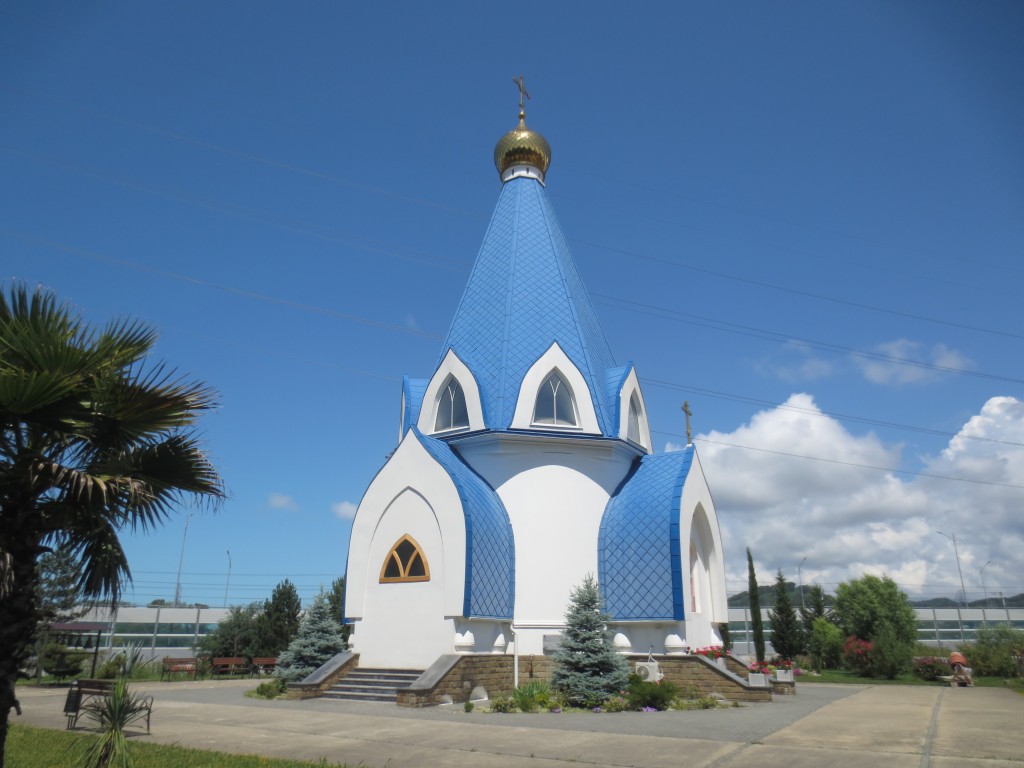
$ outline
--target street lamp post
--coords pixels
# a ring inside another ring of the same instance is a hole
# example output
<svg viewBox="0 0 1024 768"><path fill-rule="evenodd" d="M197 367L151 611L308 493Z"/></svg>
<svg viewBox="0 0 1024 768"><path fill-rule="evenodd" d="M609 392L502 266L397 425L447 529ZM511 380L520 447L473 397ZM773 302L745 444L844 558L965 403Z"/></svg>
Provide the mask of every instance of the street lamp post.
<svg viewBox="0 0 1024 768"><path fill-rule="evenodd" d="M227 576L225 589L224 600L224 607L226 608L228 605L228 593L230 581L230 577L232 568L232 562L230 552L231 551L227 550L228 566Z"/></svg>
<svg viewBox="0 0 1024 768"><path fill-rule="evenodd" d="M801 570L803 565L807 558L805 555L798 566L798 579L801 601L801 610L806 611L804 596L803 586L802 581L802 575Z"/></svg>
<svg viewBox="0 0 1024 768"><path fill-rule="evenodd" d="M177 607L181 604L181 576L187 533L189 524L193 514L190 512L186 519L183 536L179 560L179 564L176 582L176 588L174 602L174 606Z"/></svg>
<svg viewBox="0 0 1024 768"><path fill-rule="evenodd" d="M987 590L985 585L984 576L984 570L994 561L988 560L981 568L979 572L982 584L984 600L983 613L983 624L987 625L987 615L986 611L988 604Z"/></svg>
<svg viewBox="0 0 1024 768"><path fill-rule="evenodd" d="M936 530L937 533L951 539L954 549L962 591L964 607L968 607L967 595L963 579L956 538L954 534L949 534Z"/></svg>

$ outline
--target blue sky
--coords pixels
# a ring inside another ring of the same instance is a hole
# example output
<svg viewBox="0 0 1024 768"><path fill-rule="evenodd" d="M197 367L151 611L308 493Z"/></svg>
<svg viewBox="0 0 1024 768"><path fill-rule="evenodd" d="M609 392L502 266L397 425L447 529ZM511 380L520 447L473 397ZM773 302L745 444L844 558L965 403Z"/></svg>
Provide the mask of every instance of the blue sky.
<svg viewBox="0 0 1024 768"><path fill-rule="evenodd" d="M516 123L515 73L526 73L529 125L545 134L554 150L547 188L618 360L637 363L659 451L683 443L682 400L691 401L697 443L722 520L731 593L745 588L744 546L752 547L763 582L777 570L828 586L864 572L889 573L914 595L953 595L960 587L950 540L933 531L956 534L968 594L1024 592L1024 327L1020 307L1024 242L1024 7L1014 2L662 3L626 7L608 3L435 4L41 3L0 6L0 249L3 278L48 286L98 324L118 315L144 318L160 331L159 357L219 390L221 407L203 421L203 435L231 494L217 515L198 511L189 523L182 567L182 598L217 605L264 598L280 579L291 578L306 599L343 572L351 511L397 439L401 375L429 377L500 189L491 156L495 141ZM187 511L154 534L126 536L137 602L173 597Z"/></svg>

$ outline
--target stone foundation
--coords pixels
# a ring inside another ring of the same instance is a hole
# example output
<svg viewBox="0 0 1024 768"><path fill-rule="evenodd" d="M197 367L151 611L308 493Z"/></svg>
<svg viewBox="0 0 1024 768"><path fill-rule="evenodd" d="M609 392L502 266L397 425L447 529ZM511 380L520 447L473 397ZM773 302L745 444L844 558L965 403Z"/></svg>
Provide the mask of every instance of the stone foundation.
<svg viewBox="0 0 1024 768"><path fill-rule="evenodd" d="M461 702L469 700L475 690L483 689L488 697L509 696L513 689L513 655L454 654L442 657L409 688L398 691L398 706L420 707L436 705L446 701ZM665 679L678 686L682 692L695 691L700 695L717 695L728 701L747 702L771 702L774 686L792 686L792 690L775 690L779 693L796 693L794 684L773 683L771 687L754 687L747 684L745 667L733 658L728 659L728 672L706 658L695 656L656 656ZM534 655L519 657L519 684L534 679L549 681L553 670L553 660L551 656ZM630 670L636 661L646 661L647 656L629 656Z"/></svg>

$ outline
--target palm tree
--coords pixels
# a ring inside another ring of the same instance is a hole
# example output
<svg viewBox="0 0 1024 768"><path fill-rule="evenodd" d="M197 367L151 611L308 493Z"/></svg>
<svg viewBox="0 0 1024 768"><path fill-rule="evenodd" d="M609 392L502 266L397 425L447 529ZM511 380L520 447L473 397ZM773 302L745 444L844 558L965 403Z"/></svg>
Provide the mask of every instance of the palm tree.
<svg viewBox="0 0 1024 768"><path fill-rule="evenodd" d="M28 657L40 615L36 562L40 555L64 544L80 561L80 592L88 599L117 601L122 585L132 578L118 533L125 528L147 530L166 520L182 501L218 502L223 496L222 480L204 454L193 430L199 414L214 406L214 393L203 384L188 381L162 366L146 364L157 339L154 331L138 321L113 321L100 330L91 328L50 292L16 285L7 293L0 291L0 768L3 764L9 714L15 703L16 674Z"/></svg>
<svg viewBox="0 0 1024 768"><path fill-rule="evenodd" d="M84 714L97 723L98 737L85 741L85 748L78 756L72 768L131 768L134 764L125 733L125 728L146 717L148 733L148 720L152 707L152 697L144 696L130 691L126 678L119 678L112 688L109 695L92 699L83 709Z"/></svg>

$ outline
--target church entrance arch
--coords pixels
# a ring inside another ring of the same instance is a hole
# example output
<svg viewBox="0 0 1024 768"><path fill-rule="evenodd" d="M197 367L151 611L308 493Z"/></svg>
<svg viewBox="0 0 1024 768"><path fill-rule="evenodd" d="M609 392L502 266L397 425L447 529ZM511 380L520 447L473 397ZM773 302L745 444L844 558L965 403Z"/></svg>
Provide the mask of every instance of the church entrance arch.
<svg viewBox="0 0 1024 768"><path fill-rule="evenodd" d="M451 576L444 572L443 541L439 522L434 510L426 498L411 488L406 488L395 497L381 516L373 536L366 561L366 589L363 621L356 627L354 647L360 654L360 666L392 666L421 669L436 661L439 648L453 645L452 621L444 616L443 600L445 580Z"/></svg>

